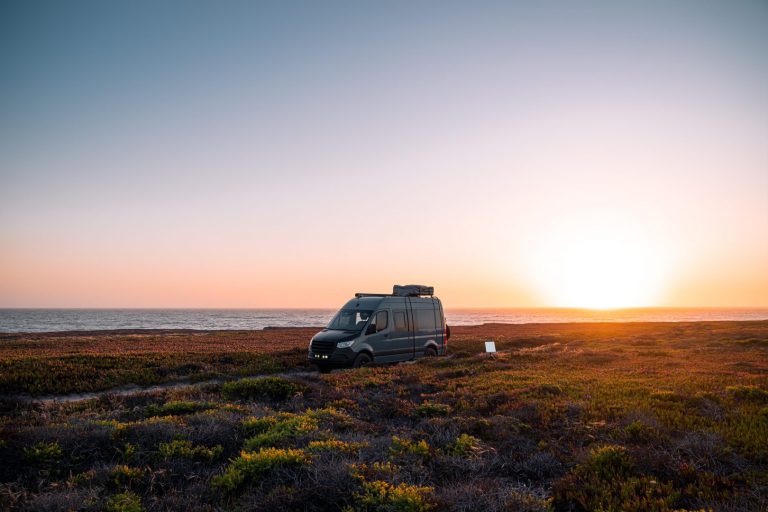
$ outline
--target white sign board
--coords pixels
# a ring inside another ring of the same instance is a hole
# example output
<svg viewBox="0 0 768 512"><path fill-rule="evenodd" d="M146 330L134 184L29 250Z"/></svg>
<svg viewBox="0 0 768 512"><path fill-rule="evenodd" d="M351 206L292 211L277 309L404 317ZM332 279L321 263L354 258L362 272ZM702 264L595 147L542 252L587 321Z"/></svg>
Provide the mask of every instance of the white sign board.
<svg viewBox="0 0 768 512"><path fill-rule="evenodd" d="M486 353L495 353L496 351L495 342L491 341L486 341L485 343L485 347Z"/></svg>

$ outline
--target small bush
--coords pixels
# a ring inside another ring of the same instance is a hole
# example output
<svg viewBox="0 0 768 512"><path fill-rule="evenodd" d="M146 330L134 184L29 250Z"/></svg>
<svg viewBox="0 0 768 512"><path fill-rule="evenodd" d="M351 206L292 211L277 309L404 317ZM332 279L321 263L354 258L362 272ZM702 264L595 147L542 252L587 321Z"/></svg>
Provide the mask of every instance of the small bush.
<svg viewBox="0 0 768 512"><path fill-rule="evenodd" d="M639 420L635 420L624 428L624 433L628 439L636 443L646 443L658 437L656 430Z"/></svg>
<svg viewBox="0 0 768 512"><path fill-rule="evenodd" d="M160 406L153 404L148 407L146 411L147 416L157 416L178 415L189 414L204 410L210 409L214 407L212 404L187 401L172 401Z"/></svg>
<svg viewBox="0 0 768 512"><path fill-rule="evenodd" d="M261 448L270 446L274 447L303 434L316 430L318 427L318 420L307 415L299 415L288 413L282 413L275 417L270 417L245 420L243 425L248 425L248 428L259 433L247 439L244 445L244 451L255 451Z"/></svg>
<svg viewBox="0 0 768 512"><path fill-rule="evenodd" d="M278 401L287 399L295 394L306 390L306 386L300 384L287 379L276 377L262 377L260 378L247 378L236 381L224 383L221 390L223 396L228 399L248 399L267 398Z"/></svg>
<svg viewBox="0 0 768 512"><path fill-rule="evenodd" d="M107 512L143 512L143 508L139 496L132 492L122 492L124 493L117 494L113 496L108 500L106 508Z"/></svg>
<svg viewBox="0 0 768 512"><path fill-rule="evenodd" d="M230 464L222 475L217 476L212 479L212 486L216 489L231 492L244 484L252 481L277 467L294 466L299 466L309 462L309 458L303 450L267 448L254 453L244 451Z"/></svg>
<svg viewBox="0 0 768 512"><path fill-rule="evenodd" d="M385 479L391 480L403 468L388 461L386 462L375 462L370 465L362 463L363 464L351 464L350 466L352 475L357 478L364 480L368 479L372 480Z"/></svg>
<svg viewBox="0 0 768 512"><path fill-rule="evenodd" d="M347 512L363 512L386 511L409 512L425 512L437 508L432 500L433 488L429 487L422 487L401 483L396 486L384 481L362 482L362 492L354 494L354 505L343 509Z"/></svg>
<svg viewBox="0 0 768 512"><path fill-rule="evenodd" d="M730 386L726 387L726 392L735 398L741 400L761 403L764 402L768 402L768 392L756 386L750 385L740 385L736 386Z"/></svg>
<svg viewBox="0 0 768 512"><path fill-rule="evenodd" d="M431 456L431 448L425 440L421 440L417 442L393 436L392 439L392 444L390 448L390 453L395 456L410 455L415 455L420 457L427 458Z"/></svg>
<svg viewBox="0 0 768 512"><path fill-rule="evenodd" d="M129 461L133 459L136 453L136 445L129 443L125 443L123 450L119 450L124 460Z"/></svg>
<svg viewBox="0 0 768 512"><path fill-rule="evenodd" d="M663 402L679 402L685 400L682 396L673 391L669 390L660 390L651 393L650 396L651 399Z"/></svg>
<svg viewBox="0 0 768 512"><path fill-rule="evenodd" d="M143 475L143 470L140 468L135 468L124 465L118 465L112 470L111 475L112 479L116 486L130 485L132 481L139 480Z"/></svg>
<svg viewBox="0 0 768 512"><path fill-rule="evenodd" d="M261 418L253 417L245 418L240 422L241 429L245 435L250 436L262 434L275 426L278 420L275 416L266 416Z"/></svg>
<svg viewBox="0 0 768 512"><path fill-rule="evenodd" d="M543 396L555 396L560 395L564 392L561 387L555 384L540 384L536 389L536 394Z"/></svg>
<svg viewBox="0 0 768 512"><path fill-rule="evenodd" d="M356 420L345 411L332 407L327 407L319 409L308 409L303 413L309 418L329 424L330 427L341 429L349 429L356 426Z"/></svg>
<svg viewBox="0 0 768 512"><path fill-rule="evenodd" d="M449 455L464 457L471 457L480 455L483 451L479 439L467 434L461 434L456 440L447 446L446 451Z"/></svg>
<svg viewBox="0 0 768 512"><path fill-rule="evenodd" d="M217 445L211 448L200 445L195 446L190 440L175 440L169 443L160 443L159 450L162 456L166 458L177 457L193 460L211 461L220 456L223 450L222 445Z"/></svg>
<svg viewBox="0 0 768 512"><path fill-rule="evenodd" d="M424 402L414 409L414 413L416 416L423 417L433 417L446 416L451 413L451 407L447 405L438 403Z"/></svg>
<svg viewBox="0 0 768 512"><path fill-rule="evenodd" d="M312 441L307 445L307 451L314 452L333 452L353 454L368 446L368 443L364 442L350 442L332 439L334 440Z"/></svg>
<svg viewBox="0 0 768 512"><path fill-rule="evenodd" d="M93 479L96 473L92 468L91 470L80 473L75 474L70 477L67 481L67 485L73 487L89 485Z"/></svg>
<svg viewBox="0 0 768 512"><path fill-rule="evenodd" d="M55 462L61 460L63 457L63 450L57 441L47 443L45 442L38 442L33 447L24 449L24 459L32 463Z"/></svg>
<svg viewBox="0 0 768 512"><path fill-rule="evenodd" d="M575 467L569 475L557 481L553 487L553 510L590 510L634 512L670 511L679 495L673 489L671 484L658 481L654 478L636 474L634 463L624 448L619 446L605 446L594 450L586 462Z"/></svg>
<svg viewBox="0 0 768 512"><path fill-rule="evenodd" d="M633 474L634 468L633 462L629 455L624 447L613 445L608 445L593 450L587 461L583 464L582 468L585 473L593 474L600 479L607 480L618 478L625 478Z"/></svg>

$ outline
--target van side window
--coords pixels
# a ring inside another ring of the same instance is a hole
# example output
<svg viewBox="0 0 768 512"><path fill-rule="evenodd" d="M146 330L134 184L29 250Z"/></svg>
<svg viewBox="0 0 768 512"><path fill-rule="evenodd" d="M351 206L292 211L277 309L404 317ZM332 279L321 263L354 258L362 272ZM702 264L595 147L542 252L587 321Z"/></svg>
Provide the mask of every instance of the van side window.
<svg viewBox="0 0 768 512"><path fill-rule="evenodd" d="M382 331L387 328L388 322L388 311L380 311L376 313L375 325L376 323L376 332Z"/></svg>
<svg viewBox="0 0 768 512"><path fill-rule="evenodd" d="M404 311L395 311L393 312L395 331L406 331L407 329L406 317Z"/></svg>
<svg viewBox="0 0 768 512"><path fill-rule="evenodd" d="M434 331L436 328L436 324L434 315L434 311L431 309L419 309L414 311L416 318L416 322L419 331Z"/></svg>

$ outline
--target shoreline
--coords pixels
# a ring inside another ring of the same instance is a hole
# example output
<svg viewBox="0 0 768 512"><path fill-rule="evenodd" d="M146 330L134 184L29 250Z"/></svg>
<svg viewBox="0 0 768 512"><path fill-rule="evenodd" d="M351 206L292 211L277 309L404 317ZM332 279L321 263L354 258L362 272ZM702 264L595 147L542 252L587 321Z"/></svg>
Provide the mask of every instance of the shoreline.
<svg viewBox="0 0 768 512"><path fill-rule="evenodd" d="M140 335L197 334L214 334L219 333L242 334L257 332L282 331L323 330L324 326L267 326L257 329L206 329L184 328L136 328L114 329L89 329L38 331L0 331L0 342L4 338L12 336L86 336L109 335ZM480 324L448 324L452 329L475 328L526 326L536 327L557 326L591 326L614 325L663 325L678 324L682 325L691 324L725 324L734 323L739 324L768 323L768 318L762 319L692 320L616 320L582 321L532 322L488 322Z"/></svg>

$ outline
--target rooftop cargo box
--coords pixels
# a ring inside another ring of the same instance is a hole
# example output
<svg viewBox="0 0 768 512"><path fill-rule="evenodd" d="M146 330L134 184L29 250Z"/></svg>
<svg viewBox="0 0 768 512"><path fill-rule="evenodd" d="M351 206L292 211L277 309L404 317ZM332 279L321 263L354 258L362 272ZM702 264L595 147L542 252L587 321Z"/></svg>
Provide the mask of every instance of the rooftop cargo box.
<svg viewBox="0 0 768 512"><path fill-rule="evenodd" d="M393 295L398 296L411 297L415 297L425 295L434 295L434 287L421 285L393 285Z"/></svg>

